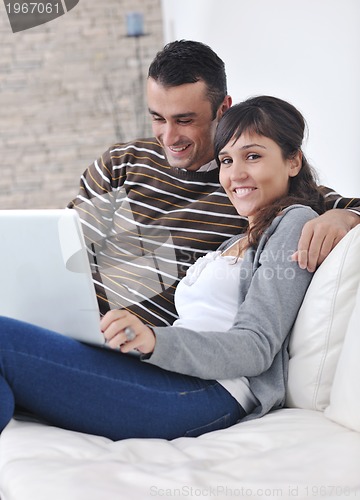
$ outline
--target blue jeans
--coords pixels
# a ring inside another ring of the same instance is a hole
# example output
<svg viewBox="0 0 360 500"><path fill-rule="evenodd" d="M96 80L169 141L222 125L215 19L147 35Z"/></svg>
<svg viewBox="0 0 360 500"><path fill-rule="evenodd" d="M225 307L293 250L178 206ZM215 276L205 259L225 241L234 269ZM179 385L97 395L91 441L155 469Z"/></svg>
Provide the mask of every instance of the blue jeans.
<svg viewBox="0 0 360 500"><path fill-rule="evenodd" d="M183 436L196 436L211 431L229 427L245 416L245 412L233 397L217 381L200 379L172 372L141 362L138 358L105 348L90 346L42 328L12 319L0 317L0 432L13 417L15 406L19 406L51 424L67 429L103 436L116 440L127 438L160 438L171 439Z"/></svg>

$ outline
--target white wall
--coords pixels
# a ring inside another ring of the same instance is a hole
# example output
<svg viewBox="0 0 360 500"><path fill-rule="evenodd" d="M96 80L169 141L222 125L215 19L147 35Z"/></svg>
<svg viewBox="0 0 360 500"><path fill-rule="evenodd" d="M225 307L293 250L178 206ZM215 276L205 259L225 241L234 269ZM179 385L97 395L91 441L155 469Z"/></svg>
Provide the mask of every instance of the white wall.
<svg viewBox="0 0 360 500"><path fill-rule="evenodd" d="M290 101L305 115L309 128L309 138L304 148L309 160L317 170L322 182L348 196L360 196L360 0L162 0L165 42L181 38L198 40L210 45L226 63L229 91L235 103L254 94L274 95Z"/></svg>

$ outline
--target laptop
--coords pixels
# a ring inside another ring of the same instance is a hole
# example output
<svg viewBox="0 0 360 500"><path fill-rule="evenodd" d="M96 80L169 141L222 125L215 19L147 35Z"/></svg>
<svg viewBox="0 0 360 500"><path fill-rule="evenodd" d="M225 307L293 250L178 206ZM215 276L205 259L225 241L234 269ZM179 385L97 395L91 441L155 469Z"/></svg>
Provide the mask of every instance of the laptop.
<svg viewBox="0 0 360 500"><path fill-rule="evenodd" d="M106 345L100 329L100 315L80 220L78 213L72 209L48 209L46 210L0 210L0 315L22 320L57 332L86 343L97 345Z"/></svg>

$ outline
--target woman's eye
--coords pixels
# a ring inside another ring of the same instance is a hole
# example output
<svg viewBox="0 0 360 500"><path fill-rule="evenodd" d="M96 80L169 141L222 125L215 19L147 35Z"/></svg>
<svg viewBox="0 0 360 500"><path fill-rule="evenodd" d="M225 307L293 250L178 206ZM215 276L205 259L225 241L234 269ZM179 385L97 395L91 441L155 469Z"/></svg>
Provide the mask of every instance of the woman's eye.
<svg viewBox="0 0 360 500"><path fill-rule="evenodd" d="M222 157L224 158L220 158L220 164L223 165L230 165L232 163L232 159L228 157Z"/></svg>
<svg viewBox="0 0 360 500"><path fill-rule="evenodd" d="M261 155L254 153L250 154L247 157L247 159L251 160L255 160L261 157L259 156Z"/></svg>

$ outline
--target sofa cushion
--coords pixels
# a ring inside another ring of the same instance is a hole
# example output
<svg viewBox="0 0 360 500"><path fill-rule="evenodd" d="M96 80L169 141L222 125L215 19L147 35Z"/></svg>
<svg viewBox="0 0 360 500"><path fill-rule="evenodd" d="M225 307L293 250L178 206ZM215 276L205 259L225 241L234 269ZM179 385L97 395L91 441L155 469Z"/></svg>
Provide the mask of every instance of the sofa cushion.
<svg viewBox="0 0 360 500"><path fill-rule="evenodd" d="M185 437L169 441L161 439L127 439L114 442L102 437L69 431L37 423L13 421L3 431L0 441L0 495L3 500L176 500L184 499L203 500L335 500L359 500L360 435L326 418L322 412L296 409L280 409L261 418L239 423L229 428L205 434L197 438Z"/></svg>
<svg viewBox="0 0 360 500"><path fill-rule="evenodd" d="M359 263L360 247L360 225L349 232L332 251L316 272L306 294L291 334L289 348L290 359L286 406L324 411L330 402L330 393L338 360L349 321L355 302L357 289L360 281L360 267Z"/></svg>
<svg viewBox="0 0 360 500"><path fill-rule="evenodd" d="M331 389L330 400L330 404L325 411L325 416L353 430L360 431L360 364L359 360L360 356L360 285L358 288L356 305L353 310L349 323L340 357L337 365L333 384Z"/></svg>

